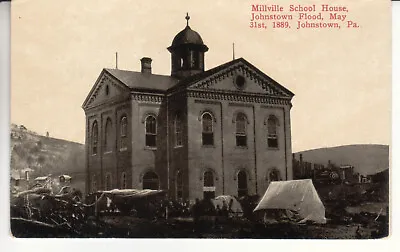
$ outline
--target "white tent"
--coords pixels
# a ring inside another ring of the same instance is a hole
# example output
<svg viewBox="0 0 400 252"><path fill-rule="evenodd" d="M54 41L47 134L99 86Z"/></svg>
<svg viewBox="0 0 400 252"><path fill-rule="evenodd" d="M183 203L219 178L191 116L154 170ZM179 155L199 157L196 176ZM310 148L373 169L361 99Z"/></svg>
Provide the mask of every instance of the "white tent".
<svg viewBox="0 0 400 252"><path fill-rule="evenodd" d="M306 179L304 180L278 181L271 182L263 197L254 210L257 211L271 209L282 209L294 211L297 213L302 220L299 222L312 221L318 223L326 223L325 212L325 207L320 199L311 179Z"/></svg>
<svg viewBox="0 0 400 252"><path fill-rule="evenodd" d="M223 204L224 201L228 207L229 205L232 200L231 210L233 214L239 215L243 214L243 211L241 205L237 200L235 197L228 195L221 195L212 200L213 204L216 209L218 205L222 210Z"/></svg>

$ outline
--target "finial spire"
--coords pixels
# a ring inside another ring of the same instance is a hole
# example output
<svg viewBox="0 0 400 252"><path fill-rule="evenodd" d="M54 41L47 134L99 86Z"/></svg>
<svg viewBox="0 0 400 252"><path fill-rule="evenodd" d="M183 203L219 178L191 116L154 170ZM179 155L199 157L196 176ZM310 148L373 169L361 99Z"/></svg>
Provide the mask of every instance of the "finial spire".
<svg viewBox="0 0 400 252"><path fill-rule="evenodd" d="M190 16L188 15L188 11L185 18L187 21L187 26L189 26L189 22Z"/></svg>
<svg viewBox="0 0 400 252"><path fill-rule="evenodd" d="M118 52L115 53L116 59L116 67L114 68L118 69Z"/></svg>

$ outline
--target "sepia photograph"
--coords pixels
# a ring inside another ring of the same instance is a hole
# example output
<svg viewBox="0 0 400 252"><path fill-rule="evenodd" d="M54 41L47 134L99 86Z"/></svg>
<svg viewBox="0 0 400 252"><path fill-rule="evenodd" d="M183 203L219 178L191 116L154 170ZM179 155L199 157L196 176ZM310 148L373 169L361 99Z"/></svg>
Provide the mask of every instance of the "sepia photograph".
<svg viewBox="0 0 400 252"><path fill-rule="evenodd" d="M205 1L69 0L12 0L11 5L11 53L9 183L10 235L16 238L145 238L246 239L380 239L390 236L390 197L392 120L392 51L391 2L378 0L331 1L315 0Z"/></svg>

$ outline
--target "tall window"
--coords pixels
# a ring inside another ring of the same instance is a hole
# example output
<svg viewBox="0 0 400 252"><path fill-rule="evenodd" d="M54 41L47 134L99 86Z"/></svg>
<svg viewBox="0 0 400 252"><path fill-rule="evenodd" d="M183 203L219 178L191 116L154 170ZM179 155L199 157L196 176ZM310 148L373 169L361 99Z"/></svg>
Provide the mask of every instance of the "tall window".
<svg viewBox="0 0 400 252"><path fill-rule="evenodd" d="M104 150L105 152L109 152L112 151L112 123L110 118L107 118L105 128L104 146Z"/></svg>
<svg viewBox="0 0 400 252"><path fill-rule="evenodd" d="M206 199L210 199L215 198L215 192L214 179L214 175L212 171L208 171L204 172L204 179L203 194L203 198Z"/></svg>
<svg viewBox="0 0 400 252"><path fill-rule="evenodd" d="M128 121L126 116L124 116L121 118L120 125L120 150L126 150L127 148L127 137Z"/></svg>
<svg viewBox="0 0 400 252"><path fill-rule="evenodd" d="M111 190L112 188L112 183L111 174L109 173L107 173L105 177L105 190Z"/></svg>
<svg viewBox="0 0 400 252"><path fill-rule="evenodd" d="M202 116L202 144L205 145L214 145L214 141L213 124L213 119L211 114L207 112L205 112Z"/></svg>
<svg viewBox="0 0 400 252"><path fill-rule="evenodd" d="M178 171L176 177L176 191L177 199L182 199L183 197L183 178L182 171Z"/></svg>
<svg viewBox="0 0 400 252"><path fill-rule="evenodd" d="M267 136L268 147L273 148L278 148L278 136L277 131L278 121L276 117L274 116L269 116L267 123L268 127L268 138Z"/></svg>
<svg viewBox="0 0 400 252"><path fill-rule="evenodd" d="M92 188L91 188L93 193L97 191L97 184L96 177L97 176L93 175L92 180Z"/></svg>
<svg viewBox="0 0 400 252"><path fill-rule="evenodd" d="M146 146L151 147L156 147L156 141L157 129L157 125L156 118L152 115L148 115L150 116L147 116L145 121L146 137L145 141Z"/></svg>
<svg viewBox="0 0 400 252"><path fill-rule="evenodd" d="M177 113L175 119L174 123L175 133L175 145L177 146L181 146L183 145L183 141L182 118L180 113Z"/></svg>
<svg viewBox="0 0 400 252"><path fill-rule="evenodd" d="M236 146L247 146L247 140L246 129L247 121L246 116L242 113L238 113L236 117Z"/></svg>
<svg viewBox="0 0 400 252"><path fill-rule="evenodd" d="M97 148L98 144L98 126L97 121L94 121L92 128L92 153L93 155L97 154L98 146Z"/></svg>
<svg viewBox="0 0 400 252"><path fill-rule="evenodd" d="M159 181L158 176L155 172L149 171L150 172L146 172L143 177L143 189L159 190Z"/></svg>
<svg viewBox="0 0 400 252"><path fill-rule="evenodd" d="M124 172L122 172L121 177L121 189L126 189L127 187L127 180L126 173Z"/></svg>
<svg viewBox="0 0 400 252"><path fill-rule="evenodd" d="M245 171L240 171L238 174L238 196L240 197L244 196L248 194L247 181L247 175Z"/></svg>

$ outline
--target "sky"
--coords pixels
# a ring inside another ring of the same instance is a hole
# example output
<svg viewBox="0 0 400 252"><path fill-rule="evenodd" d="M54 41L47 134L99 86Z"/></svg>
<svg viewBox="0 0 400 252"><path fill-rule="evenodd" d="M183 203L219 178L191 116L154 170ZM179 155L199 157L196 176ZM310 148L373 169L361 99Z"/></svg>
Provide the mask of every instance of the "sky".
<svg viewBox="0 0 400 252"><path fill-rule="evenodd" d="M265 30L249 29L249 23L252 3L279 4L283 6L299 3L321 4L326 2L315 0L289 0L253 1L244 0L216 1L190 1L84 0L12 0L11 21L11 122L24 125L29 129L41 134L48 132L53 137L84 143L85 135L85 116L81 106L102 69L115 67L115 52L118 52L118 68L140 72L140 58L147 56L152 58L153 73L170 75L170 55L166 48L170 45L175 35L186 26L185 14L189 11L191 28L201 35L205 44L210 48L206 55L206 70L232 60L232 43L235 43L235 56L244 58L294 93L291 115L292 148L294 152L316 148L352 144L391 144L391 24L390 1L375 0L329 1L338 5L343 4L349 8L348 18L360 23L360 29L320 30L305 29L275 30L269 29Z"/></svg>

